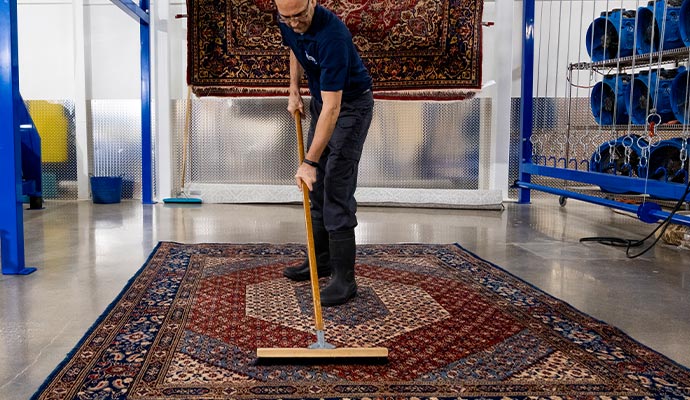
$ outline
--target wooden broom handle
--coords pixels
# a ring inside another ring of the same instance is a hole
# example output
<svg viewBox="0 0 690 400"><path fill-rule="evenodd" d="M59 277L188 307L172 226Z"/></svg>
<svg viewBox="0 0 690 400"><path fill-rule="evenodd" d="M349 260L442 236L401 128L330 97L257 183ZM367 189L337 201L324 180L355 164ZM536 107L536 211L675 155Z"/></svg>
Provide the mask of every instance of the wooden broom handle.
<svg viewBox="0 0 690 400"><path fill-rule="evenodd" d="M185 181L186 177L187 159L187 149L189 142L191 115L191 95L192 91L191 86L188 86L186 101L185 106L185 116L183 134L182 164L181 179L181 186L180 190L184 192Z"/></svg>
<svg viewBox="0 0 690 400"><path fill-rule="evenodd" d="M310 210L309 190L306 184L302 181L303 204L307 237L307 246L311 285L313 301L315 322L315 327L317 331L323 331L324 327L322 315L316 258L315 253L312 222ZM300 111L296 110L294 115L296 126L298 148L299 160L300 164L304 161L305 155Z"/></svg>

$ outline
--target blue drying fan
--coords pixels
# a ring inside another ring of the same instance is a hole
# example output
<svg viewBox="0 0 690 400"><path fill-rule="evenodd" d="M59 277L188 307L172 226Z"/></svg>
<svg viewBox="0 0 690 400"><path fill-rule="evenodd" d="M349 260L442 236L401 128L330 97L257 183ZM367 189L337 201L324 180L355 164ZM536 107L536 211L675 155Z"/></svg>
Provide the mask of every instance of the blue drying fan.
<svg viewBox="0 0 690 400"><path fill-rule="evenodd" d="M690 1L683 1L680 7L679 12L679 32L684 45L685 46L690 46Z"/></svg>
<svg viewBox="0 0 690 400"><path fill-rule="evenodd" d="M591 109L596 122L601 125L610 125L623 124L627 123L629 119L625 102L629 96L631 76L626 74L621 74L617 75L606 75L602 81L597 83L593 88L591 93L590 100Z"/></svg>
<svg viewBox="0 0 690 400"><path fill-rule="evenodd" d="M645 140L636 135L618 137L614 142L609 141L602 143L599 147L599 151L591 155L590 164L590 171L608 174L633 177L638 175L638 169L642 151L639 145L640 142L646 144ZM601 190L613 193L628 193L628 191L600 184ZM625 154L626 147L630 147L631 151L628 161Z"/></svg>
<svg viewBox="0 0 690 400"><path fill-rule="evenodd" d="M674 116L681 124L685 124L689 119L690 109L686 109L686 107L690 107L687 102L689 97L688 88L688 79L690 79L690 75L687 70L685 70L678 74L673 80L671 86L671 104Z"/></svg>
<svg viewBox="0 0 690 400"><path fill-rule="evenodd" d="M636 48L638 54L647 54L647 53L683 47L684 45L681 35L680 20L682 0L670 0L666 1L660 0L655 2L649 2L646 7L640 7L637 11L638 24L636 34L637 41ZM661 27L663 27L663 42L661 41L662 37Z"/></svg>
<svg viewBox="0 0 690 400"><path fill-rule="evenodd" d="M688 178L688 164L687 159L683 168L680 158L680 152L682 148L683 138L674 138L672 139L660 141L657 145L652 147L649 159L649 178L671 183L686 183ZM686 143L686 146L690 145L690 143ZM688 147L685 148L690 150Z"/></svg>
<svg viewBox="0 0 690 400"><path fill-rule="evenodd" d="M659 123L666 123L676 119L671 103L671 89L674 77L686 70L684 66L679 68L667 70L665 69L641 71L633 80L631 85L632 97L632 103L628 98L625 103L628 112L633 124L642 125L646 125L648 116L652 113L652 109L656 108L656 113L660 118Z"/></svg>
<svg viewBox="0 0 690 400"><path fill-rule="evenodd" d="M591 23L586 33L586 45L588 53L593 62L601 61L618 57L624 57L633 55L634 49L633 45L635 32L634 31L636 10L629 10L615 9L609 12L604 12Z"/></svg>

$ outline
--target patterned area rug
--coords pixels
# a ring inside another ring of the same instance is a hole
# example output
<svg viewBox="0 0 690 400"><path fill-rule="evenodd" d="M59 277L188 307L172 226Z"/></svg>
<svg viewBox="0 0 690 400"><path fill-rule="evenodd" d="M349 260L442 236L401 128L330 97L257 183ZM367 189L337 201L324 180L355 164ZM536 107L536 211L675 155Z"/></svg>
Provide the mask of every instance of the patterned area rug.
<svg viewBox="0 0 690 400"><path fill-rule="evenodd" d="M318 2L338 14L349 28L374 81L374 96L385 99L413 99L454 100L472 97L481 86L481 39L483 0L326 0ZM187 0L188 20L188 81L197 96L267 96L286 95L288 84L288 52L282 44L273 0Z"/></svg>
<svg viewBox="0 0 690 400"><path fill-rule="evenodd" d="M162 242L119 297L35 395L35 399L273 399L278 398L503 399L544 398L555 399L677 399L690 397L690 371L631 339L622 332L584 314L455 245L363 245L358 248L357 273L360 291L353 303L324 310L326 340L340 347L383 346L391 351L387 365L264 365L256 360L256 347L305 347L314 341L309 283L294 283L281 276L283 267L299 264L304 258L304 247L297 245L182 244Z"/></svg>

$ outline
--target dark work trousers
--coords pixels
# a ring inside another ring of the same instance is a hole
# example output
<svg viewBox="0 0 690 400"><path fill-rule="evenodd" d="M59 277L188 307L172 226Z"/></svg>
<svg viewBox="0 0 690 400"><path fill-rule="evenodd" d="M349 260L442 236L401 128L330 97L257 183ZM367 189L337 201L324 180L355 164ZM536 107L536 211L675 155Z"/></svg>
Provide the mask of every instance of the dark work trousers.
<svg viewBox="0 0 690 400"><path fill-rule="evenodd" d="M371 122L374 102L371 91L367 91L355 99L341 102L340 113L334 130L327 147L318 161L317 177L310 194L312 220L314 224L323 224L329 233L344 231L352 229L357 225L356 213L357 205L354 196L357 184L358 167L364 142ZM307 149L311 145L314 135L316 124L322 108L322 103L312 98L310 104L311 122L307 142Z"/></svg>

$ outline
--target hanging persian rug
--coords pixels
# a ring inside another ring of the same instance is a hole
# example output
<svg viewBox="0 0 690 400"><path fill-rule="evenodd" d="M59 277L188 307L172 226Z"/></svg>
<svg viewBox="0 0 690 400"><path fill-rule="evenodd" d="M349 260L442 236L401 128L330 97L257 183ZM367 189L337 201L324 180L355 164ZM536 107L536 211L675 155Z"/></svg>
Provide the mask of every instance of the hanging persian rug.
<svg viewBox="0 0 690 400"><path fill-rule="evenodd" d="M339 15L351 31L355 43L374 81L373 91L376 98L407 100L460 100L472 97L481 86L482 43L481 39L483 0L326 0L319 3ZM287 96L289 64L288 51L282 44L274 2L270 0L188 0L188 81L197 96Z"/></svg>

